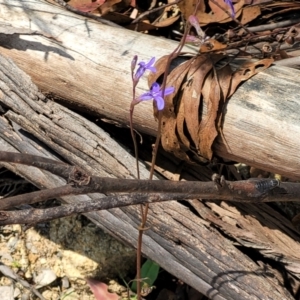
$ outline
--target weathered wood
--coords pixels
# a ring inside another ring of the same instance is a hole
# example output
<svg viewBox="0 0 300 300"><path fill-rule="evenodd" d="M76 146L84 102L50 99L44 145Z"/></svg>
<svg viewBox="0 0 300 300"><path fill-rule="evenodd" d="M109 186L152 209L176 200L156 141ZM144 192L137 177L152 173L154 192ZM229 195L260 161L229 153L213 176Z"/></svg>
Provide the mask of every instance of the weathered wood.
<svg viewBox="0 0 300 300"><path fill-rule="evenodd" d="M133 56L137 54L140 58L146 60L153 56L159 57L169 53L177 46L176 42L114 27L106 26L76 15L47 2L38 0L24 1L13 0L7 1L1 0L0 4L2 23L16 27L13 34L1 34L0 52L10 57L31 76L34 82L45 92L50 92L63 99L68 105L87 110L107 119L111 119L123 125L128 124L128 111L131 95L130 63ZM297 112L300 108L299 92L300 70L278 67L273 67L243 84L230 100L227 106L223 125L224 135L218 137L214 150L217 155L249 164L256 167L291 177L300 179L300 139L294 138L300 135L300 116ZM144 103L137 107L134 119L138 131L155 135L156 124L152 117L152 103ZM144 78L138 88L138 95L148 87ZM28 34L24 36L24 28L28 30ZM40 35L30 33L36 30Z"/></svg>
<svg viewBox="0 0 300 300"><path fill-rule="evenodd" d="M164 268L211 298L216 299L249 299L254 296L258 299L266 296L276 299L294 299L282 286L275 286L268 278L271 272L265 274L253 261L237 249L234 245L215 229L208 222L194 214L190 209L177 202L168 203L150 205L149 222L150 229L146 231L143 249L144 254L156 261ZM14 66L14 64L1 57L0 62L0 82L1 93L0 102L5 105L6 113L0 116L0 149L6 151L17 151L58 158L46 149L50 149L64 159L79 166L92 174L106 176L132 178L134 170L134 158L95 125L60 105L44 98L26 76ZM115 236L134 247L136 243L139 220L139 209L135 207L127 207L122 209L115 209L90 213L88 215L94 222ZM40 188L48 188L64 184L63 180L46 172L24 166L4 164L13 171L28 179ZM300 258L298 258L299 238L296 233L292 236L296 240L293 245L295 253L292 264L287 254L283 251L284 263L295 266L291 274L298 276L297 268ZM94 194L81 196L64 197L63 200L68 203L75 203L90 198L94 199L104 195ZM142 178L147 178L148 174L144 166L141 167ZM252 216L248 216L247 220L255 220L254 212ZM277 226L269 230L278 230ZM266 214L265 221L270 218ZM280 238L286 234L280 233ZM287 268L288 273L292 271Z"/></svg>
<svg viewBox="0 0 300 300"><path fill-rule="evenodd" d="M247 242L240 243L246 236L241 236L241 232L232 230L228 224L228 212L225 221L218 213L223 208L217 205L211 211L209 205L201 204L204 208L199 212L202 218L192 212L189 207L177 202L151 204L148 223L151 228L145 232L143 248L143 253L160 264L164 268L212 299L263 299L268 297L275 300L294 299L285 288L272 278L274 272L270 266L267 272L239 250L235 245L210 224L215 223L226 235L230 233L234 240L245 247L258 248L262 255L274 260L280 256L283 263L279 263L298 283L300 276L299 266L300 256L300 239L287 220L280 216L280 224L273 221L263 244L261 238L265 232L261 228L274 219L275 211L264 205L264 218L259 217L260 210L248 210L246 204L241 208L235 208L242 213L231 214L231 225L235 220L239 225L250 222ZM133 178L132 170L135 163L134 158L98 127L77 114L45 98L30 81L31 80L11 62L0 56L0 103L5 111L0 117L0 149L4 151L19 151L57 159L59 157L79 166L92 174L113 177ZM137 229L140 223L138 207L131 207L90 213L86 215L102 228L131 246L136 247ZM64 185L64 180L46 172L30 167L4 163L5 166L29 180L41 189ZM80 196L64 197L63 202L74 203L88 199L96 199L105 195L92 194ZM293 240L291 252L286 251L282 244L272 239L274 231L278 235L278 239L288 241ZM149 177L146 168L141 166L142 178ZM254 232L260 237L259 243L250 235ZM255 226L256 219L260 220L262 226ZM190 172L189 177L194 177Z"/></svg>

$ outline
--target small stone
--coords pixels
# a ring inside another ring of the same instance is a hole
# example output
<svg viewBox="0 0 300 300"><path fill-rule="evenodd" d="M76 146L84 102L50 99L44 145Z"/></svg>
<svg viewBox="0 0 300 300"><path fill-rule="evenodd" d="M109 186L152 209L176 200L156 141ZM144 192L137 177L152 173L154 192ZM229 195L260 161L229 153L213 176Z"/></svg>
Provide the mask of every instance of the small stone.
<svg viewBox="0 0 300 300"><path fill-rule="evenodd" d="M65 275L62 279L62 289L68 289L70 285L69 280Z"/></svg>
<svg viewBox="0 0 300 300"><path fill-rule="evenodd" d="M13 232L20 234L22 231L21 225L16 224L11 226L13 227L11 228Z"/></svg>
<svg viewBox="0 0 300 300"><path fill-rule="evenodd" d="M14 290L12 285L10 286L0 286L0 299L3 300L14 300Z"/></svg>
<svg viewBox="0 0 300 300"><path fill-rule="evenodd" d="M41 257L39 261L40 261L40 265L41 263L42 265L47 263L47 259L43 257Z"/></svg>
<svg viewBox="0 0 300 300"><path fill-rule="evenodd" d="M23 293L22 292L21 300L29 300L30 298L30 294L27 292Z"/></svg>
<svg viewBox="0 0 300 300"><path fill-rule="evenodd" d="M16 298L20 296L21 292L19 288L17 286L14 290L14 294L13 297Z"/></svg>
<svg viewBox="0 0 300 300"><path fill-rule="evenodd" d="M54 272L50 269L42 269L39 274L34 278L34 280L36 284L36 288L38 288L49 285L51 283L56 280L57 277L56 276Z"/></svg>
<svg viewBox="0 0 300 300"><path fill-rule="evenodd" d="M10 250L11 251L15 250L16 247L19 240L17 237L14 236L10 238L7 244L7 245Z"/></svg>
<svg viewBox="0 0 300 300"><path fill-rule="evenodd" d="M31 279L32 277L32 273L30 269L29 269L25 272L24 277L27 279Z"/></svg>
<svg viewBox="0 0 300 300"><path fill-rule="evenodd" d="M32 264L34 264L39 257L38 255L31 253L29 253L28 256L29 262Z"/></svg>

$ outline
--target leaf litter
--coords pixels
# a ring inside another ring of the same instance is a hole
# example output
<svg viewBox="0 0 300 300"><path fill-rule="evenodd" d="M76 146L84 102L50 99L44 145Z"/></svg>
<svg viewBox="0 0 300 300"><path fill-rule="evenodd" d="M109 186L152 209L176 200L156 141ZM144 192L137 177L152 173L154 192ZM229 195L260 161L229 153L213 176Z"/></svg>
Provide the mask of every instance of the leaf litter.
<svg viewBox="0 0 300 300"><path fill-rule="evenodd" d="M227 55L223 53L200 53L194 57L189 58L171 71L167 78L166 85L175 87L175 92L165 98L165 108L162 113L162 120L161 139L163 148L167 151L172 153L181 159L191 162L195 161L195 156L202 162L211 160L213 156L212 145L215 139L221 130L220 119L222 116L223 106L227 100L235 91L241 82L250 78L259 72L264 70L270 66L274 60L271 58L267 58L256 61L247 61L243 63L237 68L231 65L231 58ZM163 73L165 69L168 57L164 56L156 63L157 73L149 76L149 85L156 81ZM221 60L224 66L219 67L218 64Z"/></svg>

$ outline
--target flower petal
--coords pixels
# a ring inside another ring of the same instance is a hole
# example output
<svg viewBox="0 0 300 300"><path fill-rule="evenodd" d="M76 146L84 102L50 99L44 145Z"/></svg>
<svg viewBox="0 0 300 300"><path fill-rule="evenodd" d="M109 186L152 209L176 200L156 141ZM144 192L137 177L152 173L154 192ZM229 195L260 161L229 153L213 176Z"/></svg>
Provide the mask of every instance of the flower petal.
<svg viewBox="0 0 300 300"><path fill-rule="evenodd" d="M152 93L158 93L160 89L160 85L156 82L154 82L151 87L150 90Z"/></svg>
<svg viewBox="0 0 300 300"><path fill-rule="evenodd" d="M148 92L145 93L138 97L138 100L145 101L145 100L149 100L153 99L153 97L152 93Z"/></svg>
<svg viewBox="0 0 300 300"><path fill-rule="evenodd" d="M149 69L152 73L156 73L157 69L156 71L156 68L151 66L152 67L148 67L148 71Z"/></svg>
<svg viewBox="0 0 300 300"><path fill-rule="evenodd" d="M158 96L153 99L156 101L158 111L159 110L163 110L165 103L163 98L159 96Z"/></svg>
<svg viewBox="0 0 300 300"><path fill-rule="evenodd" d="M135 75L135 79L137 80L141 78L145 71L144 67L140 66L137 70Z"/></svg>
<svg viewBox="0 0 300 300"><path fill-rule="evenodd" d="M234 19L235 15L235 11L234 6L232 2L232 0L224 0L226 4L230 7L231 13L231 15Z"/></svg>
<svg viewBox="0 0 300 300"><path fill-rule="evenodd" d="M155 57L152 57L148 63L147 64L146 63L147 67L151 67L154 63L155 61Z"/></svg>
<svg viewBox="0 0 300 300"><path fill-rule="evenodd" d="M165 96L171 94L175 91L175 88L173 87L167 87L165 90L164 94Z"/></svg>

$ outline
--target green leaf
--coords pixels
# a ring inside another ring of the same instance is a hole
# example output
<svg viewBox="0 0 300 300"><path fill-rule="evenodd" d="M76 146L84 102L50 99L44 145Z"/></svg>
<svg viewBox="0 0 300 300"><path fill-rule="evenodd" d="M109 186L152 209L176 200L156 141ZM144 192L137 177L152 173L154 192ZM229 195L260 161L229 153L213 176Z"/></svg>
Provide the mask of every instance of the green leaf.
<svg viewBox="0 0 300 300"><path fill-rule="evenodd" d="M153 261L149 259L147 259L145 263L143 265L141 269L141 276L142 282L141 286L144 287L144 286L151 287L153 286L153 284L155 281L157 279L160 267L158 264ZM131 286L131 290L135 292L137 291L137 285L136 281L134 281Z"/></svg>

